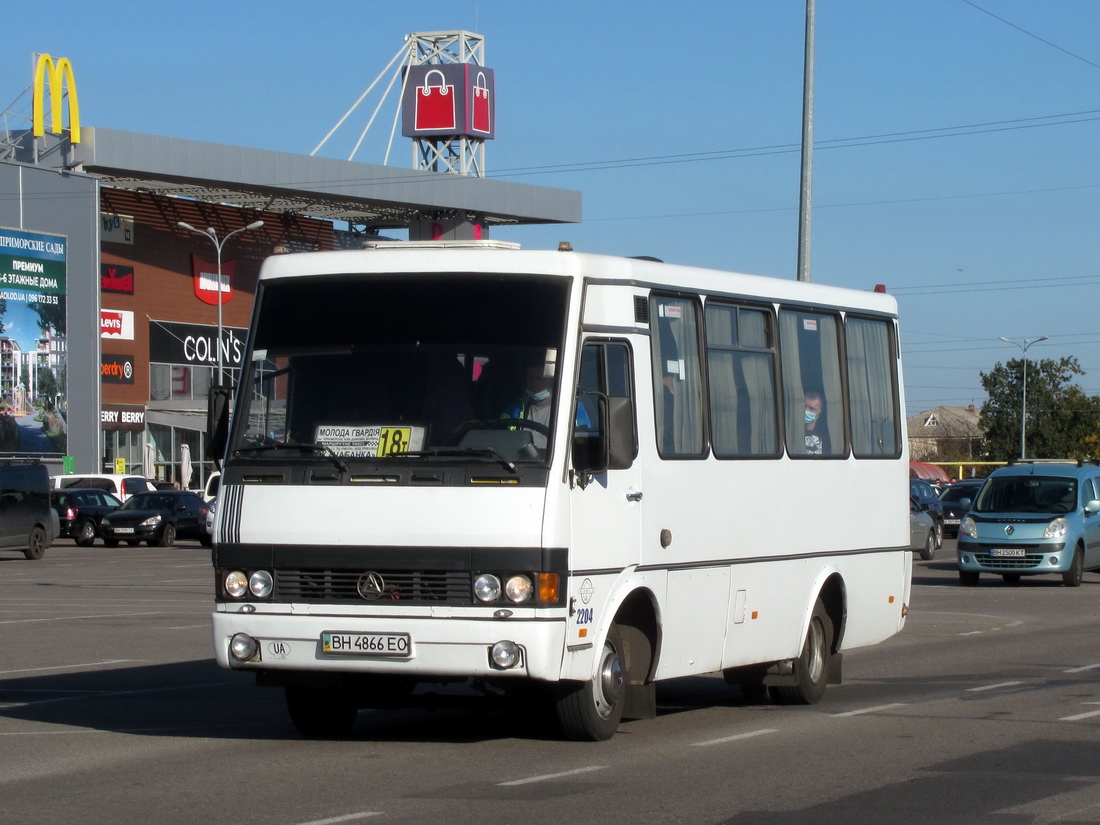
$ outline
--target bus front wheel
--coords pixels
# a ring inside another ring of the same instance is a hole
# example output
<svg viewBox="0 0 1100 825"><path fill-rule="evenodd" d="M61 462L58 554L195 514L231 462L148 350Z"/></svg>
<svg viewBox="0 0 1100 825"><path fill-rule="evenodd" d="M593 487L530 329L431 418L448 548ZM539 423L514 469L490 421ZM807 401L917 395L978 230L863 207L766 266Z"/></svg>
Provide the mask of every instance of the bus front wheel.
<svg viewBox="0 0 1100 825"><path fill-rule="evenodd" d="M320 688L293 686L286 686L285 691L286 704L291 721L301 735L312 738L330 738L342 736L349 731L359 710L348 691L338 688Z"/></svg>
<svg viewBox="0 0 1100 825"><path fill-rule="evenodd" d="M770 691L772 699L781 704L816 704L824 695L827 683L829 659L831 653L832 637L832 623L821 601L817 600L809 624L805 642L801 654L794 662L796 683L792 685L771 686Z"/></svg>
<svg viewBox="0 0 1100 825"><path fill-rule="evenodd" d="M622 638L617 625L612 625L601 650L595 679L584 682L562 682L558 684L555 706L559 726L565 738L577 741L601 741L609 739L614 735L622 719L624 705L625 679Z"/></svg>

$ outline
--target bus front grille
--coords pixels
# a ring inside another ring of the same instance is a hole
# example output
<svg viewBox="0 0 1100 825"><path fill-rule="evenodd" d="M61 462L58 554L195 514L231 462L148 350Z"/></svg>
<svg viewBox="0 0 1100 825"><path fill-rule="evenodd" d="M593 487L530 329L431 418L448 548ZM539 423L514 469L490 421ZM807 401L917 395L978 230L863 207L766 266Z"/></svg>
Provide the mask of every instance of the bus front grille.
<svg viewBox="0 0 1100 825"><path fill-rule="evenodd" d="M404 570L374 570L280 569L276 571L273 600L284 602L383 602L472 604L473 598L469 573L460 571Z"/></svg>

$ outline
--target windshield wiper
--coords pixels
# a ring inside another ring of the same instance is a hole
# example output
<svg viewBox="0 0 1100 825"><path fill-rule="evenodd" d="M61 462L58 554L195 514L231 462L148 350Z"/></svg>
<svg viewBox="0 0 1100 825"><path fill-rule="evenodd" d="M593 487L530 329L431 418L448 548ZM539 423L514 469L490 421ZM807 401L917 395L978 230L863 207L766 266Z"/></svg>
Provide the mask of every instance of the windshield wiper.
<svg viewBox="0 0 1100 825"><path fill-rule="evenodd" d="M493 448L477 448L453 449L420 451L404 451L392 453L385 456L386 458L397 457L431 458L436 457L463 457L474 456L487 458L496 461L513 474L519 473L515 464L509 461Z"/></svg>
<svg viewBox="0 0 1100 825"><path fill-rule="evenodd" d="M350 468L332 448L325 444L315 443L281 442L273 441L269 443L241 447L234 450L234 454L249 452L257 452L269 449L288 449L311 450L322 453L325 457L331 459L338 469L345 473L350 472Z"/></svg>

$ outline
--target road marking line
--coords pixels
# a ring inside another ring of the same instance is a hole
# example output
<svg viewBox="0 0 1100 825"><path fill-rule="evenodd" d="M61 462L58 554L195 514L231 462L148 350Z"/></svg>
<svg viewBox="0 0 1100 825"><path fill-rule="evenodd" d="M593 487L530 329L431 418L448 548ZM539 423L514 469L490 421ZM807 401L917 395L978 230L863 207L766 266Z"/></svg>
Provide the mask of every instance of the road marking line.
<svg viewBox="0 0 1100 825"><path fill-rule="evenodd" d="M498 786L516 786L549 780L605 769L608 766L589 766L559 773L543 775L498 783Z"/></svg>
<svg viewBox="0 0 1100 825"><path fill-rule="evenodd" d="M124 613L93 615L73 616L62 616L49 618L37 619L2 620L0 624L34 623L56 621L86 620L91 619L118 618L126 618L140 616L149 616L164 615L163 611L156 611L154 612Z"/></svg>
<svg viewBox="0 0 1100 825"><path fill-rule="evenodd" d="M1063 673L1076 673L1090 670L1100 668L1100 663L1096 664L1092 664L1069 669L1063 671Z"/></svg>
<svg viewBox="0 0 1100 825"><path fill-rule="evenodd" d="M884 705L866 708L835 714L829 714L834 718L856 716L906 706L907 703L892 703Z"/></svg>
<svg viewBox="0 0 1100 825"><path fill-rule="evenodd" d="M966 692L978 692L992 690L1007 687L1022 685L1026 683L1020 681L1011 681L1007 682L983 686L967 689Z"/></svg>
<svg viewBox="0 0 1100 825"><path fill-rule="evenodd" d="M1059 721L1076 721L1096 716L1100 716L1100 710L1091 711L1060 718Z"/></svg>
<svg viewBox="0 0 1100 825"><path fill-rule="evenodd" d="M358 813L300 823L298 825L333 825L336 823L346 822L382 815L382 812L360 812Z"/></svg>
<svg viewBox="0 0 1100 825"><path fill-rule="evenodd" d="M753 731L729 736L711 740L693 743L692 746L696 746L703 747L756 737L762 735L778 732L778 729L760 729Z"/></svg>
<svg viewBox="0 0 1100 825"><path fill-rule="evenodd" d="M13 674L59 670L68 670L72 669L97 667L105 665L109 665L135 662L141 660L136 660L114 659L115 660L104 660L96 662L59 666L32 668L17 669L0 671L0 676L4 676Z"/></svg>

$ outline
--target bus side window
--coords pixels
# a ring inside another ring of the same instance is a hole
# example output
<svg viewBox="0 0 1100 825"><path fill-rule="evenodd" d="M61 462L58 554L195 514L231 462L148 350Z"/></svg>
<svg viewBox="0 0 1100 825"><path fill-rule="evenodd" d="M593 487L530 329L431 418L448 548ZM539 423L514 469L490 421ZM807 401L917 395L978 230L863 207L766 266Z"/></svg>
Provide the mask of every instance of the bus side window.
<svg viewBox="0 0 1100 825"><path fill-rule="evenodd" d="M696 303L689 299L653 295L651 302L652 363L658 452L664 458L702 457L704 449L702 387L698 337L699 333Z"/></svg>
<svg viewBox="0 0 1100 825"><path fill-rule="evenodd" d="M849 317L845 322L849 409L853 452L856 457L872 457L895 458L900 455L900 431L894 363L893 327L888 321Z"/></svg>
<svg viewBox="0 0 1100 825"><path fill-rule="evenodd" d="M636 433L634 423L634 401L630 349L625 342L601 342L587 342L582 351L577 391L577 404L583 407L592 428L597 427L599 422L598 396L607 397L613 432L602 434L612 439L612 469L628 467L637 454ZM583 418L578 413L578 422Z"/></svg>
<svg viewBox="0 0 1100 825"><path fill-rule="evenodd" d="M781 309L779 318L780 344L787 452L792 457L842 457L847 454L845 436L845 412L839 342L839 320L835 314Z"/></svg>
<svg viewBox="0 0 1100 825"><path fill-rule="evenodd" d="M776 371L772 315L762 309L737 306L709 300L706 307L706 331L711 441L715 455L720 458L776 458L781 452L778 435Z"/></svg>

